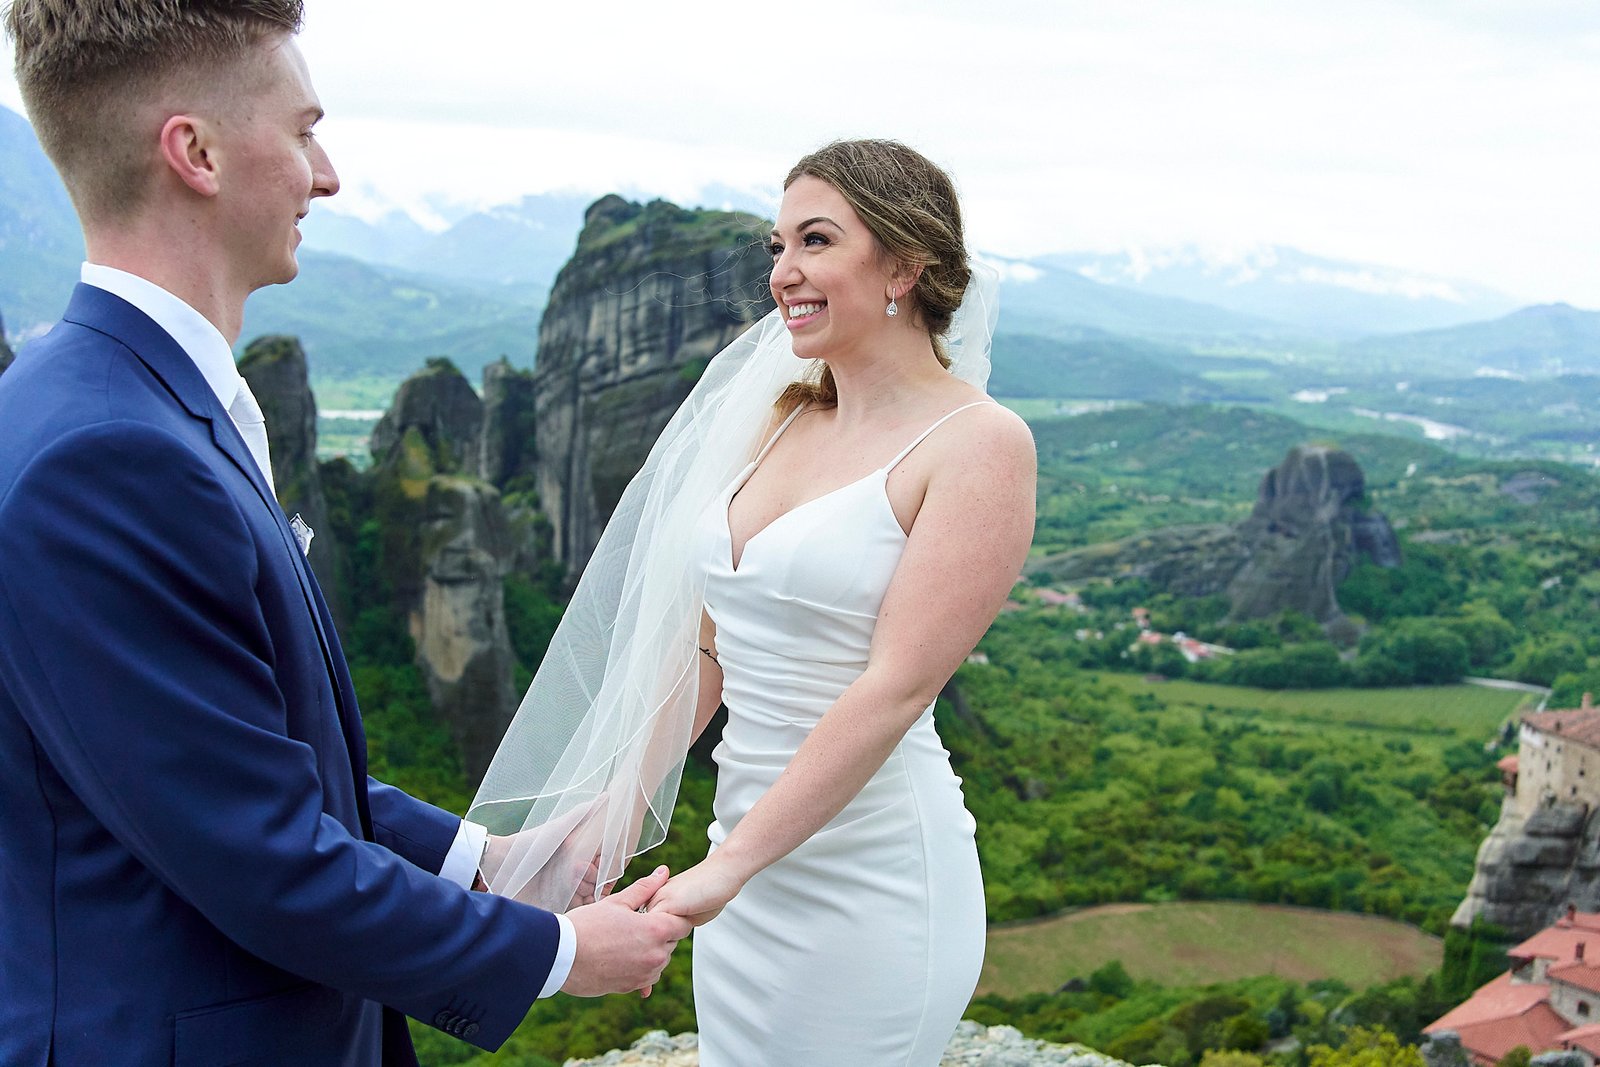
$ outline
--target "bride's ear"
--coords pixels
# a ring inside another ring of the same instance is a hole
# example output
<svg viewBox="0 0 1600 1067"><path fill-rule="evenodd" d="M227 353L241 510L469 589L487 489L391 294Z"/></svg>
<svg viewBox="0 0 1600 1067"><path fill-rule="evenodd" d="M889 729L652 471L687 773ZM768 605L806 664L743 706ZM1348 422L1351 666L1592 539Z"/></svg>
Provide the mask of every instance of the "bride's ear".
<svg viewBox="0 0 1600 1067"><path fill-rule="evenodd" d="M895 299L901 299L910 293L919 279L923 269L922 264L898 264L891 276L889 284Z"/></svg>

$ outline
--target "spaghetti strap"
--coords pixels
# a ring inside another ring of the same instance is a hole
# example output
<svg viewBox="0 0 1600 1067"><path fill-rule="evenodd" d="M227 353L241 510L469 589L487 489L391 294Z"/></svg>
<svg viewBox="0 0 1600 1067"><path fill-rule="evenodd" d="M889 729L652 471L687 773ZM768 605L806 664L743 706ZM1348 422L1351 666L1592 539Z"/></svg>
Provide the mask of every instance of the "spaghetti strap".
<svg viewBox="0 0 1600 1067"><path fill-rule="evenodd" d="M940 418L927 428L887 464L881 469L886 471L892 469L901 462L919 445L942 424L955 415L970 408L995 402L991 400L982 400L967 404L952 410Z"/></svg>
<svg viewBox="0 0 1600 1067"><path fill-rule="evenodd" d="M763 459L787 429L805 409L805 404L800 404L785 419L762 447L751 463L752 472Z"/></svg>

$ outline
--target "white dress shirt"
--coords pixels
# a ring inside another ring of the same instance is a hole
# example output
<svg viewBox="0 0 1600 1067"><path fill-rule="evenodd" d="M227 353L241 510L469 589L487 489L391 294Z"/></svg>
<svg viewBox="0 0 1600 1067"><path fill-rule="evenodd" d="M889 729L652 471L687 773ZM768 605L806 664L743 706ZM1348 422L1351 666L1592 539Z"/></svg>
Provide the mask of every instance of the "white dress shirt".
<svg viewBox="0 0 1600 1067"><path fill-rule="evenodd" d="M214 324L180 298L147 279L116 268L86 262L81 266L80 281L110 293L136 307L170 335L193 361L226 413L244 381L237 369L229 343ZM472 887L488 836L486 827L463 820L438 875L464 888ZM576 933L568 917L557 914L560 936L555 962L539 997L549 997L559 990L569 974L576 952ZM271 471L262 471L270 485Z"/></svg>

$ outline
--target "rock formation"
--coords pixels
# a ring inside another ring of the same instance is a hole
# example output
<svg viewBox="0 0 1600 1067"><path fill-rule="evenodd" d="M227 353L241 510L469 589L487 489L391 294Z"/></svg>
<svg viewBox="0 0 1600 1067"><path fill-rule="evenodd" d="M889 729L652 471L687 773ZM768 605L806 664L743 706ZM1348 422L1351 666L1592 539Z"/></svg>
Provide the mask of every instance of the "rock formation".
<svg viewBox="0 0 1600 1067"><path fill-rule="evenodd" d="M1226 585L1233 619L1244 620L1267 617L1291 609L1327 624L1341 614L1334 589L1349 574L1357 554L1356 519L1360 519L1361 540L1379 565L1396 566L1399 562L1398 544L1382 515L1358 514L1358 506L1365 497L1364 475L1355 459L1342 451L1323 447L1295 446L1280 465L1264 475L1252 515L1237 528L1248 549L1248 560Z"/></svg>
<svg viewBox="0 0 1600 1067"><path fill-rule="evenodd" d="M504 581L519 554L498 488L476 477L483 448L484 405L458 370L446 360L431 360L426 368L406 381L374 432L372 481L375 510L382 526L385 565L397 611L404 612L432 703L459 744L469 778L479 780L516 708L513 680L514 661L504 612Z"/></svg>
<svg viewBox="0 0 1600 1067"><path fill-rule="evenodd" d="M1579 806L1557 804L1522 815L1509 796L1500 819L1479 848L1474 875L1467 894L1452 919L1452 926L1468 927L1476 917L1503 928L1513 940L1521 940L1552 924L1569 902L1582 910L1600 909L1600 820Z"/></svg>
<svg viewBox="0 0 1600 1067"><path fill-rule="evenodd" d="M1419 1051L1426 1067L1473 1067L1468 1055L1463 1047L1458 1033L1446 1030L1431 1033L1420 1047Z"/></svg>
<svg viewBox="0 0 1600 1067"><path fill-rule="evenodd" d="M959 1024L941 1060L941 1067L1132 1067L1124 1061L1107 1056L1077 1044L1063 1045L1028 1038L1009 1025L987 1027L965 1019ZM688 1033L671 1036L660 1030L647 1033L626 1050L616 1050L591 1059L567 1061L566 1067L697 1067L700 1062L697 1034Z"/></svg>
<svg viewBox="0 0 1600 1067"><path fill-rule="evenodd" d="M269 448L278 500L288 516L301 515L305 522L325 536L314 536L308 557L337 622L342 626L349 620L343 589L343 552L336 539L329 535L328 508L317 457L316 401L309 384L306 356L299 342L290 336L263 336L250 343L239 363L239 372L246 379L266 418Z"/></svg>
<svg viewBox="0 0 1600 1067"><path fill-rule="evenodd" d="M610 196L593 205L576 254L559 279L542 327L539 371L518 371L503 360L485 367L482 398L447 359L435 359L405 382L371 436L372 468L363 473L346 461L316 463L315 403L306 380L305 354L292 338L264 337L250 346L240 366L265 411L280 501L319 531L310 557L344 631L368 608L405 619L432 705L458 742L470 781L479 779L517 706L516 661L506 616L506 581L516 575L536 586L547 582L554 544L564 546L567 568L581 567L622 489L641 464L655 437L711 356L770 307L757 238L767 227L752 216L684 210L662 202L641 206ZM546 512L562 520L553 530Z"/></svg>
<svg viewBox="0 0 1600 1067"><path fill-rule="evenodd" d="M428 452L431 469L453 473L477 474L481 447L480 439L485 405L462 374L446 358L429 359L425 368L405 381L371 435L370 446L375 462L381 465L394 459L412 433Z"/></svg>
<svg viewBox="0 0 1600 1067"><path fill-rule="evenodd" d="M536 474L535 421L535 398L533 377L530 372L516 370L503 359L485 366L483 374L483 427L480 435L477 467L480 478L502 488Z"/></svg>
<svg viewBox="0 0 1600 1067"><path fill-rule="evenodd" d="M1381 566L1399 566L1399 543L1383 514L1364 510L1365 484L1359 465L1348 453L1323 447L1297 446L1263 477L1252 514L1240 524L1199 524L1158 529L1134 537L1046 557L1029 566L1028 574L1048 580L1069 581L1100 577L1145 579L1158 590L1185 596L1228 595L1233 620L1263 618L1289 609L1301 612L1332 629L1347 627L1334 592L1358 559L1365 558Z"/></svg>
<svg viewBox="0 0 1600 1067"><path fill-rule="evenodd" d="M533 388L537 434L537 491L554 529L554 556L575 574L587 560L610 512L670 415L696 381L707 360L772 307L765 282L768 266L758 242L767 224L751 215L688 210L658 200L642 206L610 195L590 206L575 254L558 276L541 324Z"/></svg>
<svg viewBox="0 0 1600 1067"><path fill-rule="evenodd" d="M1507 788L1497 823L1480 846L1471 883L1451 922L1463 929L1479 918L1504 930L1519 941L1554 923L1570 905L1582 911L1600 910L1600 788L1588 772L1600 759L1600 713L1587 699L1581 708L1525 714L1519 727L1519 754L1501 763Z"/></svg>

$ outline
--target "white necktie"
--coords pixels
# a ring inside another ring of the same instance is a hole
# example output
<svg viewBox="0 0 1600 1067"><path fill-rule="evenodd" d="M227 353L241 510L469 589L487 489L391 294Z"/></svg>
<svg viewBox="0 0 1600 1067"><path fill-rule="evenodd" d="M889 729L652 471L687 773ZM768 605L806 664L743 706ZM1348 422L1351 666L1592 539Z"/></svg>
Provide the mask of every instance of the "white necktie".
<svg viewBox="0 0 1600 1067"><path fill-rule="evenodd" d="M238 391L229 407L229 415L240 433L270 490L275 493L264 415L246 381L241 375Z"/></svg>

